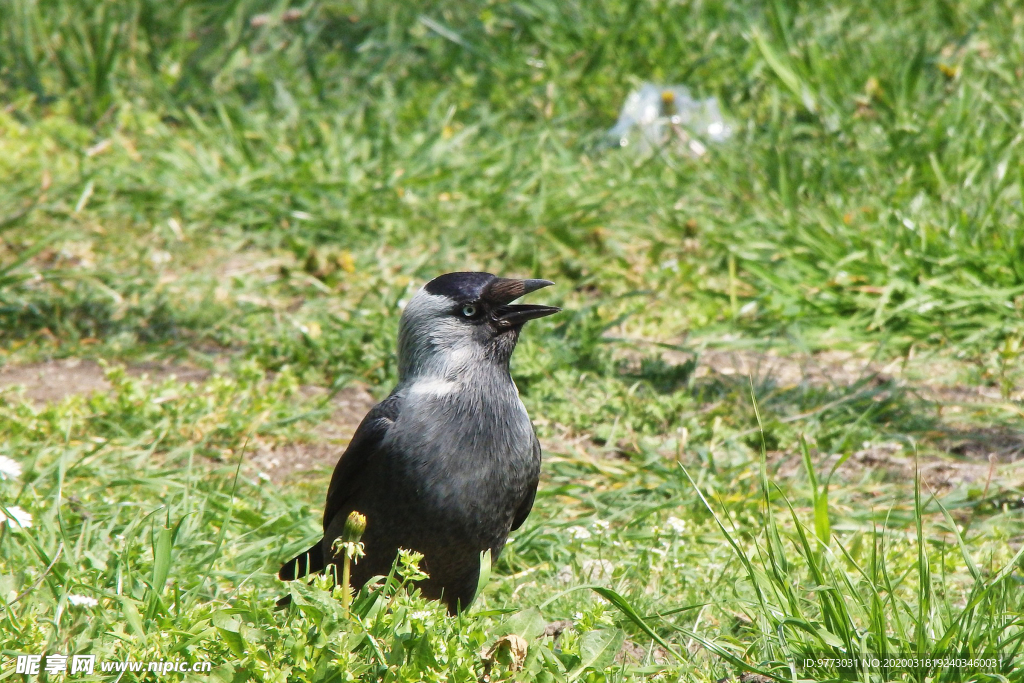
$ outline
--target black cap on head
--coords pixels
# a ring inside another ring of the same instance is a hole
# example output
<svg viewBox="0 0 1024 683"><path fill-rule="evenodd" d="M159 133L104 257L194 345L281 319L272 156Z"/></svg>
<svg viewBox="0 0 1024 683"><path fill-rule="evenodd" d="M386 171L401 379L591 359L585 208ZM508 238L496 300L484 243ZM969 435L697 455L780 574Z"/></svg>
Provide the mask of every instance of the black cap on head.
<svg viewBox="0 0 1024 683"><path fill-rule="evenodd" d="M497 278L493 274L481 272L454 272L438 276L426 284L424 288L429 294L444 296L456 301L471 300L478 299L487 285Z"/></svg>

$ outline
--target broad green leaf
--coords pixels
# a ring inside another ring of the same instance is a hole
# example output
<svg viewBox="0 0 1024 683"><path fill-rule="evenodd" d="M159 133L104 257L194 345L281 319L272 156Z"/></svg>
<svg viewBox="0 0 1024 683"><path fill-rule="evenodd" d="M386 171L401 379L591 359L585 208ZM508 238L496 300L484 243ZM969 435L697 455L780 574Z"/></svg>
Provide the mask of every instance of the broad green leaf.
<svg viewBox="0 0 1024 683"><path fill-rule="evenodd" d="M625 641L625 633L620 629L602 629L586 632L580 639L579 647L580 651L580 662L576 669L570 676L570 680L574 680L582 676L585 671L589 669L600 671L611 664Z"/></svg>

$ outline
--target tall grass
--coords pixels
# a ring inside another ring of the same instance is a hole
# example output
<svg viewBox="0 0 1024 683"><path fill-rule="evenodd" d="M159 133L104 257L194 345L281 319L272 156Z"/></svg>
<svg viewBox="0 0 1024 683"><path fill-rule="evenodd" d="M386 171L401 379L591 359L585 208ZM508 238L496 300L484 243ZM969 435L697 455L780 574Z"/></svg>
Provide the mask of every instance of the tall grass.
<svg viewBox="0 0 1024 683"><path fill-rule="evenodd" d="M812 492L813 526L800 518L782 486L768 480L765 450L761 447L760 482L765 527L751 545L722 506L716 511L702 493L698 495L740 561L750 592L744 598L750 631L744 639L755 644L759 667L782 680L798 675L819 680L939 680L943 681L994 680L1018 671L1024 640L1024 624L1019 615L1021 604L1012 575L1024 553L1024 547L1008 560L981 571L956 522L939 501L923 501L919 475L914 478L913 531L896 531L875 527L840 538L831 534L827 498L821 498L809 457L805 459ZM960 558L947 557L944 537L924 533L927 517L941 511L946 523L939 529L954 540ZM785 532L775 510L780 502L792 521ZM969 580L946 576L967 570ZM929 547L944 548L937 559ZM686 630L688 635L706 643L702 636ZM932 564L937 562L940 572L933 576Z"/></svg>
<svg viewBox="0 0 1024 683"><path fill-rule="evenodd" d="M795 8L780 2L761 8L734 1L698 4L608 2L598 6L537 2L513 5L412 3L386 10L373 4L321 2L298 5L127 2L84 4L16 1L5 5L1 71L9 96L34 91L37 105L18 108L29 120L66 107L100 142L115 131L131 150L78 157L76 186L94 183L88 207L97 217L131 210L144 225L174 216L189 232L245 230L313 265L324 245L361 253L375 244L412 253L427 248L447 264L538 271L609 292L658 290L667 304L683 296L693 305L669 318L676 329L733 319L744 328L796 337L891 338L895 347L958 345L976 355L999 345L1020 346L1024 285L1016 90L1009 75L1021 57L1013 4L977 3L942 11L916 3L869 3L847 8ZM735 138L699 161L659 155L643 160L591 150L630 87L640 79L684 81L702 95L718 95L736 126ZM728 317L721 314L722 297L732 297ZM404 272L425 272L413 259Z"/></svg>

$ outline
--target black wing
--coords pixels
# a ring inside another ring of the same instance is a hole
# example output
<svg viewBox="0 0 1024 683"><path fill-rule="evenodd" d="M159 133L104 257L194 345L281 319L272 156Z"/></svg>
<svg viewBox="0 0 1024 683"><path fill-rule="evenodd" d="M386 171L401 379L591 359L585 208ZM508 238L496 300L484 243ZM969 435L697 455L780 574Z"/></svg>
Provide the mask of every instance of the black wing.
<svg viewBox="0 0 1024 683"><path fill-rule="evenodd" d="M376 452L399 413L399 400L395 393L372 408L361 422L347 448L335 468L328 490L323 521L325 531L339 510L342 509L356 487L359 475L371 457Z"/></svg>
<svg viewBox="0 0 1024 683"><path fill-rule="evenodd" d="M520 528L530 513L532 509L535 499L539 481L539 467L538 469L538 477L531 482L525 495L516 513L512 523L511 530L514 531ZM539 462L541 458L541 446L535 434L533 437L533 449L535 459Z"/></svg>
<svg viewBox="0 0 1024 683"><path fill-rule="evenodd" d="M393 394L369 411L361 422L348 446L336 465L328 490L323 523L325 531L334 517L344 506L356 487L360 473L377 450L398 415L398 398ZM322 570L326 565L322 550L322 539L307 550L285 563L280 569L279 576L282 580L289 580Z"/></svg>

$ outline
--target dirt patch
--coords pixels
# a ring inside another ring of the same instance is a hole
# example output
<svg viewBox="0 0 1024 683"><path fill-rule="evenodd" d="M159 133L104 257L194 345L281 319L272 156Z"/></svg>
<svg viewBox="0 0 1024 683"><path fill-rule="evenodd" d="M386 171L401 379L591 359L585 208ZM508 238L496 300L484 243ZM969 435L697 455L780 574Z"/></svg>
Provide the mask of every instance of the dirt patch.
<svg viewBox="0 0 1024 683"><path fill-rule="evenodd" d="M997 481L1002 485L1020 483L1024 476L1020 467L999 462L994 453L972 459L922 455L915 461L913 452L902 443L884 442L876 444L865 444L837 468L832 481L840 484L859 483L871 472L880 477L880 483L911 484L915 481L915 468L919 468L924 491L944 495L964 486L987 489ZM768 453L768 462L773 478L786 479L800 476L805 469L800 453L787 451ZM819 454L812 454L818 476L822 478L836 465L840 457L837 453L824 457Z"/></svg>
<svg viewBox="0 0 1024 683"><path fill-rule="evenodd" d="M354 386L343 389L327 403L328 416L315 426L306 440L258 446L248 463L257 471L265 474L276 483L281 484L326 468L333 468L361 420L376 402L364 386ZM0 367L0 395L23 388L25 397L37 404L61 401L69 396L111 391L112 387L105 377L105 368L95 361L72 358L29 364ZM180 364L151 362L131 365L125 369L132 377L145 377L154 382L161 382L172 378L182 382L199 383L206 381L213 374L208 370ZM327 391L321 387L305 386L300 389L304 398L314 404L317 399L327 399Z"/></svg>
<svg viewBox="0 0 1024 683"><path fill-rule="evenodd" d="M105 369L95 361L71 358L29 364L0 367L0 394L20 385L25 388L25 397L37 404L60 401L72 395L111 391L111 386L105 377ZM208 370L179 364L165 363L142 363L127 367L128 374L137 377L147 376L151 381L158 382L173 378L183 382L203 382L212 374Z"/></svg>
<svg viewBox="0 0 1024 683"><path fill-rule="evenodd" d="M974 460L957 460L938 457L920 456L916 465L912 453L905 451L888 451L884 447L872 446L856 452L837 471L839 481L855 481L860 479L866 471L871 470L883 473L883 481L889 483L914 483L916 466L919 470L923 490L940 496L962 487L978 487L987 489L992 482L999 481L1003 486L1020 477L1019 468L1013 470L998 466L994 461Z"/></svg>
<svg viewBox="0 0 1024 683"><path fill-rule="evenodd" d="M692 352L677 350L658 351L663 367L656 367L659 374L676 380L675 390L682 385L675 372L695 363L693 378L697 384L734 384L752 379L759 394L804 388L823 389L837 396L831 404L823 397L824 405L835 405L862 394L877 401L897 397L904 411L920 412L922 418L911 432L923 448L915 464L914 451L900 443L864 444L838 468L834 483L860 482L870 475L875 483L912 484L918 466L924 486L940 496L958 488L1018 485L1024 482L1024 424L1013 402L1024 399L1024 373L1013 371L1014 385L997 387L987 366L941 354L916 355L885 361L872 358L872 349L785 354L775 349L696 349ZM769 463L777 478L802 476L803 462L798 451L769 452ZM637 374L643 374L643 363L650 357L629 349L621 356ZM828 472L840 456L815 452L817 472ZM564 440L567 452L583 453L588 447L587 435L578 435L584 442ZM783 422L794 422L816 411L782 417ZM608 452L608 457L630 452L624 440L620 452Z"/></svg>
<svg viewBox="0 0 1024 683"><path fill-rule="evenodd" d="M945 492L962 485L984 485L994 477L1021 478L1020 468L1011 464L1024 460L1024 430L1010 426L979 427L969 423L964 412L1004 402L992 387L975 387L965 381L965 365L947 359L882 363L848 352L832 351L813 354L780 355L773 351L736 350L705 350L699 354L696 378L753 376L756 382L783 387L804 385L846 387L872 377L892 382L936 405L949 405L942 413L942 425L926 439L949 456L921 456L920 464L923 481L934 490ZM362 385L341 390L325 407L330 411L303 439L286 443L258 445L248 464L280 485L323 473L333 468L362 418L376 401ZM39 404L62 400L71 395L111 390L102 366L91 360L65 359L39 363L0 367L0 395L22 386L28 399ZM914 458L901 444L864 445L837 470L838 480L855 481L874 469L887 481L913 481ZM211 371L176 363L143 363L127 367L128 374L158 382L173 378L183 382L204 382ZM791 476L802 470L802 463L797 453L775 453L772 459L779 476ZM590 447L590 435L579 435L572 445L562 444L555 451L584 453ZM667 363L682 364L694 355L669 351L662 356ZM302 387L306 399L326 398L326 391L317 387ZM820 466L830 470L829 461Z"/></svg>
<svg viewBox="0 0 1024 683"><path fill-rule="evenodd" d="M797 385L802 383L831 386L847 386L875 377L883 381L894 380L929 399L939 401L998 401L1003 400L997 387L967 383L964 379L972 367L967 363L941 358L915 359L898 359L883 363L848 352L836 351L780 356L771 353L759 354L748 353L738 358L735 353L714 351L707 358L708 366L722 374L753 369L754 376L770 376L782 385ZM1015 392L1020 395L1024 388L1016 387Z"/></svg>
<svg viewBox="0 0 1024 683"><path fill-rule="evenodd" d="M945 450L958 456L970 459L983 458L1005 463L1018 461L1024 459L1024 431L1001 426L993 427L946 431L940 441Z"/></svg>
<svg viewBox="0 0 1024 683"><path fill-rule="evenodd" d="M307 440L260 446L249 460L249 464L258 471L264 473L275 483L279 485L295 481L313 473L321 474L324 469L334 467L365 414L375 405L376 401L366 388L361 386L352 386L342 390L327 404L331 414L325 420L315 426ZM326 392L318 387L303 387L303 393L312 398L326 397Z"/></svg>
<svg viewBox="0 0 1024 683"><path fill-rule="evenodd" d="M714 375L752 377L758 382L770 381L779 386L796 386L802 384L833 386L848 386L873 375L888 377L897 376L900 372L901 360L882 365L849 352L830 351L813 354L795 354L782 356L771 350L765 352L745 350L706 350L699 355L695 377Z"/></svg>
<svg viewBox="0 0 1024 683"><path fill-rule="evenodd" d="M698 352L665 351L662 356L665 362L680 365L697 357L697 366L694 375L697 379L718 375L725 377L752 377L756 384L771 383L778 387L792 387L801 385L847 387L874 377L878 381L895 381L931 401L954 403L996 402L1005 400L998 387L966 380L977 367L967 362L939 356L900 358L883 362L853 351L825 351L814 353L792 353L783 355L774 350L736 350L706 349ZM1024 400L1024 387L1019 383L1010 388L1010 400Z"/></svg>
<svg viewBox="0 0 1024 683"><path fill-rule="evenodd" d="M665 664L669 658L669 652L660 646L655 646L648 651L648 647L642 646L628 639L624 641L622 646L614 658L616 663L634 666L643 665L649 658L651 663L657 665Z"/></svg>

